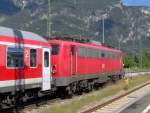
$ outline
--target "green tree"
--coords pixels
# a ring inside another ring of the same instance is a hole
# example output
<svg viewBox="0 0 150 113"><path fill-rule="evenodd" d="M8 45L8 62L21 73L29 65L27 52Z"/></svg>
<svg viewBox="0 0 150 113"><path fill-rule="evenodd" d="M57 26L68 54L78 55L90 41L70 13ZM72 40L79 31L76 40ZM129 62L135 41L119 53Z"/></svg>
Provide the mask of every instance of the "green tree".
<svg viewBox="0 0 150 113"><path fill-rule="evenodd" d="M135 64L134 59L130 57L128 56L130 55L125 54L123 57L124 67L126 68L130 68L134 66Z"/></svg>

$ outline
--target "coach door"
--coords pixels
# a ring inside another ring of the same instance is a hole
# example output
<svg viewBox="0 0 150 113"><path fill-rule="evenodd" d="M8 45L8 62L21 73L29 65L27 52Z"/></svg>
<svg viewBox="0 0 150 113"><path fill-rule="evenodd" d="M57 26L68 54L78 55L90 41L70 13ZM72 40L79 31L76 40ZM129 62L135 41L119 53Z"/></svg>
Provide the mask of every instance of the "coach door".
<svg viewBox="0 0 150 113"><path fill-rule="evenodd" d="M46 48L43 48L42 59L43 62L42 63L43 72L42 75L42 89L43 91L48 90L52 89L51 88L51 82L50 67L50 49Z"/></svg>
<svg viewBox="0 0 150 113"><path fill-rule="evenodd" d="M76 47L75 46L71 46L71 75L75 75L76 73L76 65L77 67L76 63L77 58L76 54L77 56L76 51Z"/></svg>

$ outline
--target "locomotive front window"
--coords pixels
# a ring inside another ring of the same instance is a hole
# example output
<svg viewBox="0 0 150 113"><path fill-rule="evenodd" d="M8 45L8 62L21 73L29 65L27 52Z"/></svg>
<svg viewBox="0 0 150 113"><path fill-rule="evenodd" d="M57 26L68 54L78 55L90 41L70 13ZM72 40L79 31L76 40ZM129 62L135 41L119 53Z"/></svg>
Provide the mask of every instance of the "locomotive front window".
<svg viewBox="0 0 150 113"><path fill-rule="evenodd" d="M54 55L58 55L59 51L59 45L52 45L52 53L50 54Z"/></svg>
<svg viewBox="0 0 150 113"><path fill-rule="evenodd" d="M30 52L30 67L37 67L37 50L35 49L31 49Z"/></svg>
<svg viewBox="0 0 150 113"><path fill-rule="evenodd" d="M15 48L11 47L8 47L7 50L7 67L11 67L14 68L12 67L17 68L23 68L23 64L24 60L23 62L24 55L23 48L19 48L13 47Z"/></svg>

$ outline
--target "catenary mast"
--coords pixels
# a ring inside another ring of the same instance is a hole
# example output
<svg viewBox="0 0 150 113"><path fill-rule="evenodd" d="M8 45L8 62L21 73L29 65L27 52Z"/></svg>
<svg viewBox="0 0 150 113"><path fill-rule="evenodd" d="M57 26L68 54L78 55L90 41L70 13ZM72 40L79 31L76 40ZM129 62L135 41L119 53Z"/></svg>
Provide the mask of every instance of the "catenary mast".
<svg viewBox="0 0 150 113"><path fill-rule="evenodd" d="M48 0L48 13L47 26L47 33L49 38L50 38L52 34L51 33L51 0Z"/></svg>

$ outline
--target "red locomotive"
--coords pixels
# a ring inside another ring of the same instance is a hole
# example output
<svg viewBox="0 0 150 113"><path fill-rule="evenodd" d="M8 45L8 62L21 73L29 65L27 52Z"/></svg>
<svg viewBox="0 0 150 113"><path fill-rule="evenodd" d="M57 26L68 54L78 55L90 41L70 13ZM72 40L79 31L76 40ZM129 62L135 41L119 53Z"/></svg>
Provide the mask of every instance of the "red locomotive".
<svg viewBox="0 0 150 113"><path fill-rule="evenodd" d="M67 90L69 94L70 93L82 90L90 90L96 85L100 83L106 82L109 78L113 79L118 78L122 78L123 74L122 52L113 48L108 47L101 44L93 44L88 42L86 43L80 43L72 41L56 40L52 39L54 40L49 40L50 45L51 43L52 50L51 54L52 68L53 74L52 72L52 77L54 78L56 86L57 87L61 90Z"/></svg>

